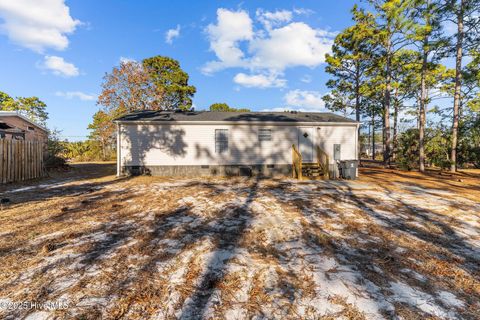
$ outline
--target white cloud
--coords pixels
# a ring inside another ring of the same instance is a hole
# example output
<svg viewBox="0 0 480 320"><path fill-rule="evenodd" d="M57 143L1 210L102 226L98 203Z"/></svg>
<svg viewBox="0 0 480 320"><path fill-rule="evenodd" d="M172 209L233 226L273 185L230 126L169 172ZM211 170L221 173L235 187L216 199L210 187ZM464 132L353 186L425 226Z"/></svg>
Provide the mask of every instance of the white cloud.
<svg viewBox="0 0 480 320"><path fill-rule="evenodd" d="M260 67L278 70L283 70L286 68L300 66L315 67L325 62L325 54L330 52L331 48L333 42L326 31L313 29L308 25L302 22L294 22L283 27L270 30L268 38L258 38L252 41L250 45L250 51L254 54L251 64L256 67Z"/></svg>
<svg viewBox="0 0 480 320"><path fill-rule="evenodd" d="M300 80L302 82L307 83L311 83L312 81L312 77L309 75L307 74L303 76Z"/></svg>
<svg viewBox="0 0 480 320"><path fill-rule="evenodd" d="M0 16L3 20L0 30L8 36L10 40L22 46L41 53L47 48L52 48L58 50L62 50L68 47L69 41L66 35L72 33L81 22L75 19L70 16L69 8L64 2L64 0L0 0Z"/></svg>
<svg viewBox="0 0 480 320"><path fill-rule="evenodd" d="M67 99L75 99L73 98L79 99L83 101L92 101L96 99L97 98L96 95L91 94L87 94L80 91L69 91L65 92L57 91L55 94L56 96L63 97Z"/></svg>
<svg viewBox="0 0 480 320"><path fill-rule="evenodd" d="M180 36L180 32L181 28L180 25L176 25L178 26L174 29L169 29L165 34L165 42L169 44L172 44L174 39Z"/></svg>
<svg viewBox="0 0 480 320"><path fill-rule="evenodd" d="M74 77L79 75L79 69L73 64L65 61L62 57L54 56L45 56L43 63L39 66L42 68L51 71L53 74L66 77Z"/></svg>
<svg viewBox="0 0 480 320"><path fill-rule="evenodd" d="M292 11L296 14L299 15L304 15L308 16L316 12L310 9L302 8L296 8Z"/></svg>
<svg viewBox="0 0 480 320"><path fill-rule="evenodd" d="M261 10L263 9L258 9L256 12L257 20L261 22L265 27L268 30L275 26L281 25L281 24L289 22L292 20L292 12L287 10L278 10L274 12L267 11Z"/></svg>
<svg viewBox="0 0 480 320"><path fill-rule="evenodd" d="M271 108L265 108L260 110L260 111L265 112L286 112L294 110L292 108L284 107L273 107ZM297 111L301 111L303 110L299 110L295 109Z"/></svg>
<svg viewBox="0 0 480 320"><path fill-rule="evenodd" d="M323 95L317 91L303 91L298 89L290 91L285 94L284 99L285 103L289 106L294 107L293 109L297 110L312 111L326 111L325 104L322 98Z"/></svg>
<svg viewBox="0 0 480 320"><path fill-rule="evenodd" d="M252 19L246 11L232 11L225 9L217 9L217 24L210 24L206 30L210 44L210 49L215 53L217 60L208 62L202 69L204 73L209 74L227 68L241 68L246 69L257 76L251 79L262 83L266 82L257 75L266 74L282 74L286 68L301 66L313 68L325 62L325 54L330 52L335 34L321 29L316 29L303 22L292 22L293 16L291 11L284 10L272 12L257 9L256 18L263 25L254 32Z"/></svg>
<svg viewBox="0 0 480 320"><path fill-rule="evenodd" d="M136 60L132 58L126 57L121 56L119 59L120 63L123 63L136 62Z"/></svg>
<svg viewBox="0 0 480 320"><path fill-rule="evenodd" d="M213 61L206 64L203 69L203 72L208 74L224 68L241 66L244 65L243 59L244 55L243 51L237 46L240 41L251 40L253 37L253 24L247 12L242 10L238 11L232 11L221 8L217 10L217 24L210 24L206 29L210 43L210 48L216 55L219 61Z"/></svg>
<svg viewBox="0 0 480 320"><path fill-rule="evenodd" d="M285 87L287 80L278 78L277 75L271 74L267 75L261 74L252 75L248 75L244 73L238 73L233 79L234 82L245 87L269 88L274 87Z"/></svg>
<svg viewBox="0 0 480 320"><path fill-rule="evenodd" d="M277 112L288 111L315 112L331 112L327 109L326 109L324 101L322 99L323 94L317 91L303 91L298 89L296 90L292 90L286 93L283 98L285 106L279 107L266 108L261 111Z"/></svg>

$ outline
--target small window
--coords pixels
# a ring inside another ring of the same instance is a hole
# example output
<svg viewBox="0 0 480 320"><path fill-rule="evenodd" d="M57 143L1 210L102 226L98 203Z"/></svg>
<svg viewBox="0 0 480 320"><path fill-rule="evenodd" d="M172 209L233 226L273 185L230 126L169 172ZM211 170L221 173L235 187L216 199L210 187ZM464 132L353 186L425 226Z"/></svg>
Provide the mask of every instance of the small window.
<svg viewBox="0 0 480 320"><path fill-rule="evenodd" d="M228 129L215 129L215 151L216 153L220 153L227 152L228 150Z"/></svg>
<svg viewBox="0 0 480 320"><path fill-rule="evenodd" d="M259 129L258 136L259 141L270 141L272 140L271 135L271 129Z"/></svg>
<svg viewBox="0 0 480 320"><path fill-rule="evenodd" d="M35 130L35 128L31 126L28 126L28 130L33 131Z"/></svg>

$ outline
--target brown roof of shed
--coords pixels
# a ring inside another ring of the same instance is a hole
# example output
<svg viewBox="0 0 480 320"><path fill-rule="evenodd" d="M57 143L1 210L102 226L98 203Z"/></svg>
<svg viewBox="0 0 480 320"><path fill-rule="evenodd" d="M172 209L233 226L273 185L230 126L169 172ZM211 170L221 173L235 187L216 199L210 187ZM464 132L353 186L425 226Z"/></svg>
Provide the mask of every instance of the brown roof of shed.
<svg viewBox="0 0 480 320"><path fill-rule="evenodd" d="M358 123L351 119L331 113L307 112L233 112L199 111L188 111L184 112L176 111L137 111L118 118L116 121L123 122L135 121L148 122L178 122L182 121L201 122L221 121L222 122L307 122Z"/></svg>

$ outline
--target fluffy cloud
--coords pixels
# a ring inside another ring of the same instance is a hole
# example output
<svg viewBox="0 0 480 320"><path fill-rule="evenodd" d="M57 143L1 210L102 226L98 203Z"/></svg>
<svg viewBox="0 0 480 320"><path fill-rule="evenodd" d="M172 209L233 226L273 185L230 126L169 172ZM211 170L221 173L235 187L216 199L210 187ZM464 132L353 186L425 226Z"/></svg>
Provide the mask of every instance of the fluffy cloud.
<svg viewBox="0 0 480 320"><path fill-rule="evenodd" d="M119 59L120 63L123 63L136 62L136 60L132 58L121 56Z"/></svg>
<svg viewBox="0 0 480 320"><path fill-rule="evenodd" d="M81 22L71 17L68 6L61 0L0 0L0 16L3 20L3 24L0 27L2 32L6 33L10 40L22 46L41 53L47 48L52 48L58 50L62 50L68 47L69 41L66 35L72 33Z"/></svg>
<svg viewBox="0 0 480 320"><path fill-rule="evenodd" d="M174 39L180 36L180 32L181 28L180 25L176 25L178 26L174 29L169 29L165 34L165 42L168 44L172 44Z"/></svg>
<svg viewBox="0 0 480 320"><path fill-rule="evenodd" d="M269 33L269 37L265 38L258 38L251 42L250 47L250 51L254 53L251 63L254 67L260 67L278 70L283 70L286 68L299 66L316 67L325 61L325 54L330 52L332 44L331 38L327 36L327 32L321 30L317 30L302 22L295 22L280 28L272 29Z"/></svg>
<svg viewBox="0 0 480 320"><path fill-rule="evenodd" d="M292 20L292 12L287 10L282 10L273 12L267 11L261 10L263 9L258 9L256 12L256 16L258 21L259 21L264 25L266 29L270 29L274 26L280 25L280 24L288 22Z"/></svg>
<svg viewBox="0 0 480 320"><path fill-rule="evenodd" d="M252 75L248 75L244 73L238 73L233 79L234 82L245 87L269 88L274 87L285 87L286 83L285 79L278 78L277 76L272 74L266 75L262 74Z"/></svg>
<svg viewBox="0 0 480 320"><path fill-rule="evenodd" d="M234 79L235 82L245 86L253 87L252 83L256 83L259 88L265 87L269 77L264 74L282 74L285 69L300 66L313 68L325 62L325 54L331 51L334 34L324 30L313 28L304 22L292 22L294 12L284 10L272 12L257 9L256 18L263 27L254 32L254 23L246 11L232 11L225 9L217 9L217 24L210 24L206 30L210 44L210 49L215 53L217 60L208 62L202 69L204 73L209 74L227 68L245 68L255 75L248 76L242 73L238 74ZM276 84L275 86L285 86L285 79L281 85Z"/></svg>
<svg viewBox="0 0 480 320"><path fill-rule="evenodd" d="M251 40L253 37L253 23L247 12L242 10L238 11L231 11L221 8L217 10L217 24L209 24L206 30L210 43L210 48L216 55L219 61L214 61L207 63L203 69L203 73L211 73L225 68L245 65L243 61L244 55L243 51L238 47L239 41Z"/></svg>
<svg viewBox="0 0 480 320"><path fill-rule="evenodd" d="M320 92L314 91L293 90L286 93L284 97L284 100L287 105L293 107L298 110L313 111L325 111L325 104L322 98L323 95Z"/></svg>
<svg viewBox="0 0 480 320"><path fill-rule="evenodd" d="M79 75L79 69L73 64L65 61L62 57L54 56L44 56L44 60L40 66L42 68L50 71L54 74L66 77L74 77Z"/></svg>
<svg viewBox="0 0 480 320"><path fill-rule="evenodd" d="M69 91L65 92L57 91L55 94L56 96L63 97L67 99L75 99L73 98L79 99L83 101L92 101L96 99L96 96L92 94L88 94L78 91Z"/></svg>

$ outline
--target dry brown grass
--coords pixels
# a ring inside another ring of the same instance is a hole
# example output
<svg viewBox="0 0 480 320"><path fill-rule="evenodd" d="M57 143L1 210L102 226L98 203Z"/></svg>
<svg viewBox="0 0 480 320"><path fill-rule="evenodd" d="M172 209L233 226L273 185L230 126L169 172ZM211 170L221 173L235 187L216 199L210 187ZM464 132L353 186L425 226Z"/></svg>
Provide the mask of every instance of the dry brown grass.
<svg viewBox="0 0 480 320"><path fill-rule="evenodd" d="M342 317L346 319L353 320L364 320L368 319L364 313L358 310L358 308L353 305L352 304L347 302L346 299L338 295L336 295L329 298L329 300L333 303L339 305L343 307L342 311L341 311L334 315L334 317L338 319L338 318Z"/></svg>
<svg viewBox="0 0 480 320"><path fill-rule="evenodd" d="M147 318L174 319L190 308L208 318L223 318L234 309L244 318L258 317L293 319L305 317L313 319L371 319L362 303L369 299L388 300L392 310L378 309L386 317L399 316L406 319L435 317L420 307L399 300L391 288L392 283L400 282L434 299L433 304L466 319L475 319L480 313L480 271L478 265L479 213L474 210L480 207L479 172L471 171L453 175L394 171L375 168L361 168L361 180L355 183L301 182L274 180L254 181L242 179L203 179L179 180L150 177L115 179L110 165L75 165L71 172L55 174L50 183L61 183L8 194L13 203L0 211L0 299L43 302L67 298L70 309L54 311L59 318L97 319L143 319ZM462 302L462 306L448 306L439 300L439 292L449 292ZM22 317L35 310L9 311L0 309L0 316ZM332 304L332 310L317 310L319 303ZM344 288L325 296L340 283L348 283ZM201 306L191 298L196 297L206 304ZM471 231L460 236L458 231L466 231L471 224ZM376 291L368 291L368 285L377 287ZM25 187L12 184L11 189ZM26 184L33 187L40 182Z"/></svg>

